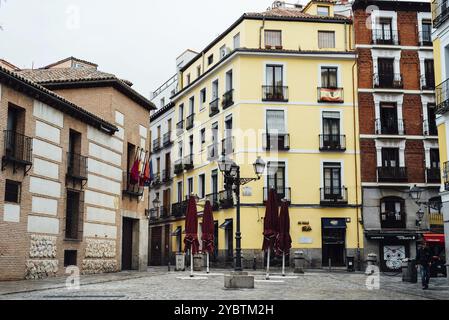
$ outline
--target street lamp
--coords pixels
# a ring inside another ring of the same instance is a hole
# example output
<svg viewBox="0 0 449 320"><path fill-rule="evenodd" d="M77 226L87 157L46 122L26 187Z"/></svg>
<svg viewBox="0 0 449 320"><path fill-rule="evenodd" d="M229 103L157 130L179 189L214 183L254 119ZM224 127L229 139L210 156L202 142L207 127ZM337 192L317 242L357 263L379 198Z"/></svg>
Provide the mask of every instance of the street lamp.
<svg viewBox="0 0 449 320"><path fill-rule="evenodd" d="M158 214L159 212L160 205L161 203L158 197L154 199L152 203L156 213Z"/></svg>
<svg viewBox="0 0 449 320"><path fill-rule="evenodd" d="M225 187L226 191L230 192L234 191L236 198L237 205L236 206L236 232L235 236L236 242L236 254L235 271L239 272L243 270L242 266L241 251L240 208L240 187L254 181L260 180L267 164L263 161L259 156L253 165L256 176L256 178L240 178L240 167L235 162L228 158L222 156L218 162L219 169L222 173L225 179Z"/></svg>
<svg viewBox="0 0 449 320"><path fill-rule="evenodd" d="M409 196L418 204L420 204L420 200L423 192L423 189L416 186L411 187L409 192Z"/></svg>

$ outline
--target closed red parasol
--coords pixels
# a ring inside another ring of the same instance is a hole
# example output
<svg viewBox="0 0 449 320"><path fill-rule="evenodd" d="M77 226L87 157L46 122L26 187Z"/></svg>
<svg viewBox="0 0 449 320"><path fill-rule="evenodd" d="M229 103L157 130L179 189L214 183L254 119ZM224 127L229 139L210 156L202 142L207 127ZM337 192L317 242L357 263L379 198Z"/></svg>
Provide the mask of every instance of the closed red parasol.
<svg viewBox="0 0 449 320"><path fill-rule="evenodd" d="M290 234L290 224L289 209L289 205L287 201L283 201L281 207L279 219L279 233L277 238L275 248L276 246L276 253L280 256L284 255L289 255L290 250L292 246L292 240Z"/></svg>
<svg viewBox="0 0 449 320"><path fill-rule="evenodd" d="M214 233L215 229L214 220L212 209L210 202L211 201L206 201L204 210L202 228L202 233L203 251L212 254L214 250Z"/></svg>
<svg viewBox="0 0 449 320"><path fill-rule="evenodd" d="M277 194L274 189L270 189L267 202L266 203L266 212L264 220L264 229L263 236L264 234L263 249L265 251L270 250L274 248L275 241L277 237L279 230L279 218L278 211Z"/></svg>
<svg viewBox="0 0 449 320"><path fill-rule="evenodd" d="M194 196L190 196L189 198L186 216L185 225L185 233L186 233L184 241L185 247L185 253L189 250L191 251L191 255L195 255L199 252L198 229L198 223L197 208L196 201Z"/></svg>

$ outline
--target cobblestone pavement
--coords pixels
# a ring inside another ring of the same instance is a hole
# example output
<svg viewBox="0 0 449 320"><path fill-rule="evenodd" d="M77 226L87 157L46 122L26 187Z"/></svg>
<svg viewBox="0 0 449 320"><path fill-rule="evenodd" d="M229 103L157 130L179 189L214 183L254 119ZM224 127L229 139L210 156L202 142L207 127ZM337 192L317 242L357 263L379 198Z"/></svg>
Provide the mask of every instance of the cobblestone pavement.
<svg viewBox="0 0 449 320"><path fill-rule="evenodd" d="M431 285L429 291L423 291L418 284L403 283L400 276L391 276L380 274L380 290L369 290L366 286L367 276L361 273L311 271L301 275L288 275L298 277L285 279L273 278L271 282L264 281L264 274L260 272L249 272L255 275L256 282L254 290L230 290L224 289L224 280L223 275L198 276L194 279L180 279L189 277L189 272L167 272L166 268L151 268L146 272L124 272L113 274L89 276L81 276L81 286L79 290L68 290L65 286L65 278L60 278L36 281L0 282L0 300L28 300L95 299L182 300L256 300L260 299L305 300L339 300L343 299L380 300L440 299L449 300L449 284L446 278L431 279ZM220 270L214 270L213 273L225 273L230 271Z"/></svg>

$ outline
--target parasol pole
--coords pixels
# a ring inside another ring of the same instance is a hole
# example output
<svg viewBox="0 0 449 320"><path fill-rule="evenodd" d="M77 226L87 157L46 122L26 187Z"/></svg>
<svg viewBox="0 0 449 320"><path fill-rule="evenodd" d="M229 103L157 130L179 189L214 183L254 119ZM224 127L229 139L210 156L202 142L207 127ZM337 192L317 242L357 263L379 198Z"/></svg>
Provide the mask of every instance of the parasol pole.
<svg viewBox="0 0 449 320"><path fill-rule="evenodd" d="M191 248L190 250L190 262L191 272L190 277L194 277L193 270L193 256Z"/></svg>
<svg viewBox="0 0 449 320"><path fill-rule="evenodd" d="M207 251L206 255L207 255L206 259L207 257L207 274L211 273L210 272L209 257L209 252Z"/></svg>
<svg viewBox="0 0 449 320"><path fill-rule="evenodd" d="M269 274L270 260L270 256L271 248L268 249L267 265L266 276L266 280L269 280L270 278Z"/></svg>
<svg viewBox="0 0 449 320"><path fill-rule="evenodd" d="M285 253L283 253L282 266L282 275L283 277L287 276L285 274Z"/></svg>

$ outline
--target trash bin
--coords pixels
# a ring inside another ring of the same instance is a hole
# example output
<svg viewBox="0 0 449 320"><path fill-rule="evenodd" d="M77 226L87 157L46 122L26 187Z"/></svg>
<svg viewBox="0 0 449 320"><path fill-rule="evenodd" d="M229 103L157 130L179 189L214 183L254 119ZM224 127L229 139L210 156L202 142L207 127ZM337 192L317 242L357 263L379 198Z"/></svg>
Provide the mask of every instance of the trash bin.
<svg viewBox="0 0 449 320"><path fill-rule="evenodd" d="M417 274L416 261L412 259L407 258L403 260L402 261L402 281L404 282L417 283Z"/></svg>
<svg viewBox="0 0 449 320"><path fill-rule="evenodd" d="M197 254L193 256L193 262L194 262L193 266L193 270L196 271L202 271L203 269L203 255L201 254Z"/></svg>
<svg viewBox="0 0 449 320"><path fill-rule="evenodd" d="M300 273L300 274L304 273L305 263L305 255L303 251L296 251L294 254L294 260L295 266L294 273Z"/></svg>
<svg viewBox="0 0 449 320"><path fill-rule="evenodd" d="M185 254L181 252L177 252L179 253L176 253L176 262L175 271L185 271Z"/></svg>
<svg viewBox="0 0 449 320"><path fill-rule="evenodd" d="M350 272L355 272L355 257L351 256L348 256L347 259L347 271Z"/></svg>

